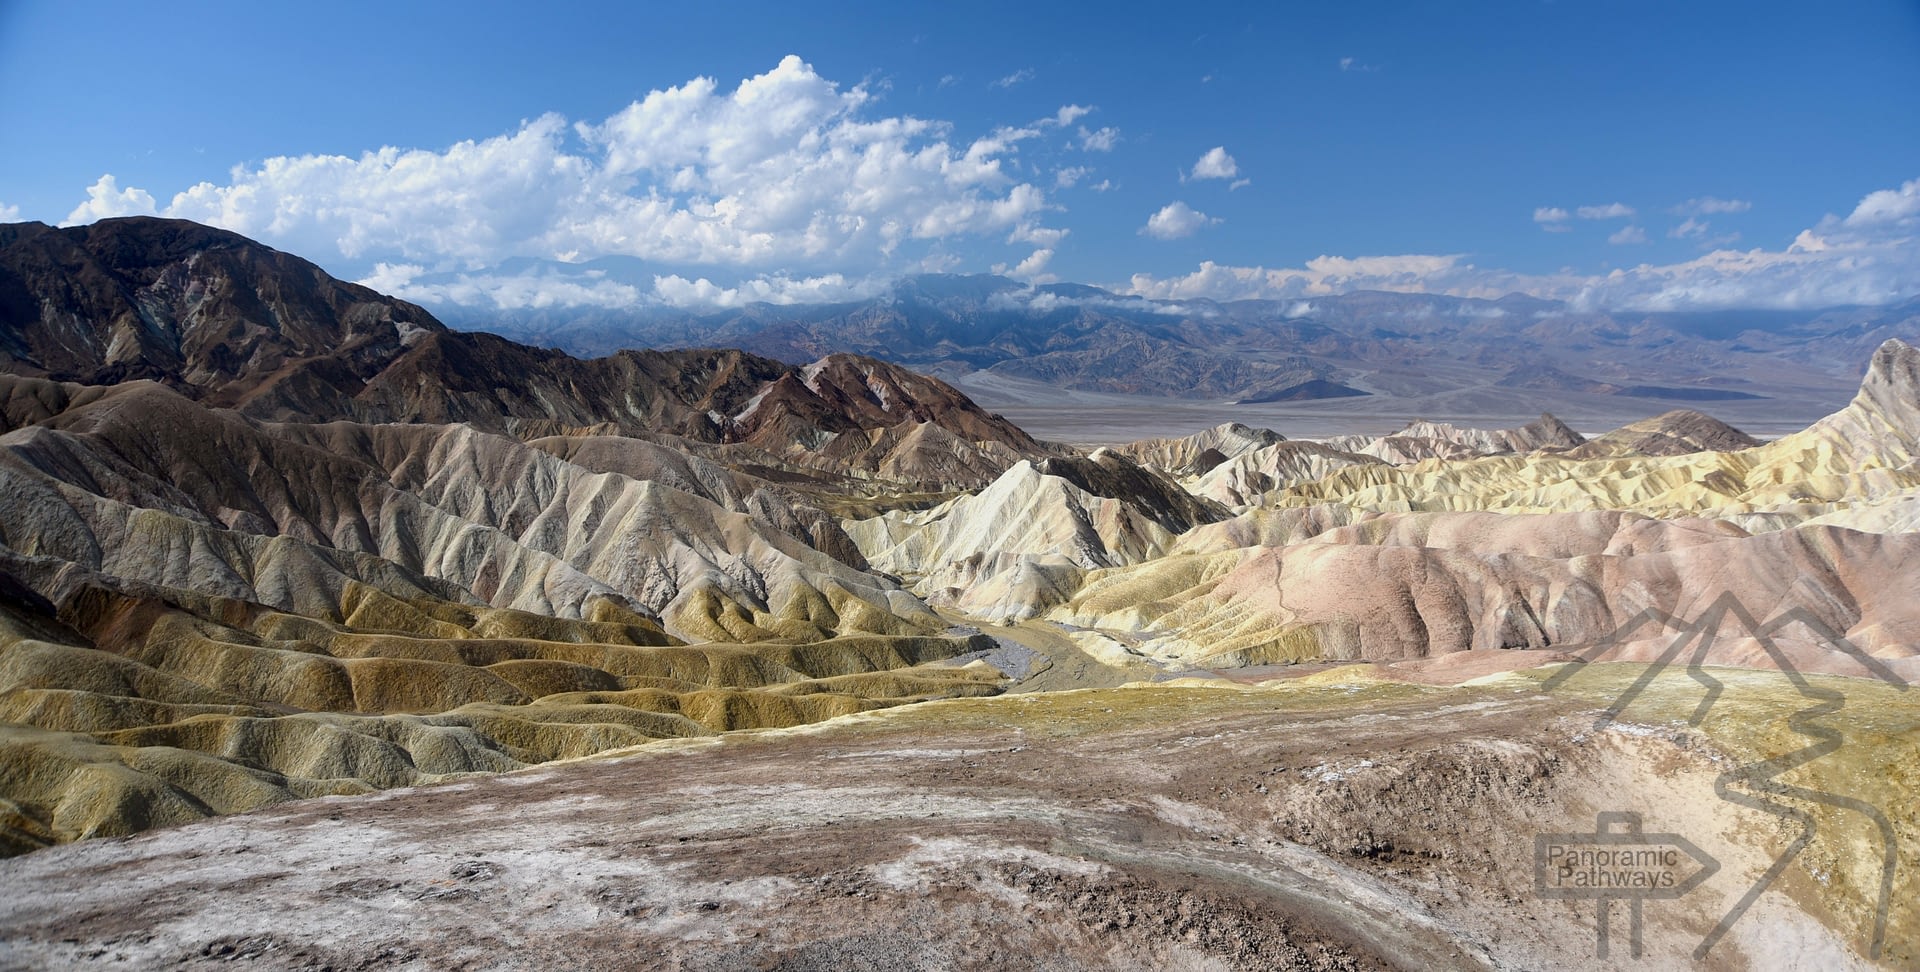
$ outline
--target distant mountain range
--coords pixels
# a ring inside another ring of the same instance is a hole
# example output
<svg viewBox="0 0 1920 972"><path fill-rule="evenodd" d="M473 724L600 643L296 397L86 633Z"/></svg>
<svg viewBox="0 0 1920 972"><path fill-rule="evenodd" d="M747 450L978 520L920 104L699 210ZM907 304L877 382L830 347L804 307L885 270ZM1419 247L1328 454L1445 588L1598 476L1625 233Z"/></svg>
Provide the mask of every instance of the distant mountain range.
<svg viewBox="0 0 1920 972"><path fill-rule="evenodd" d="M446 321L581 355L603 355L628 347L737 347L778 360L798 363L837 351L885 359L949 379L976 373L1082 391L1251 402L1304 401L1356 395L1413 398L1470 386L1693 403L1746 400L1796 392L1838 403L1858 380L1858 363L1886 338L1912 333L1920 316L1920 299L1893 306L1794 312L1630 313L1590 311L1516 294L1493 301L1408 293L1359 292L1294 301L1147 300L1078 284L1027 285L1000 276L935 274L906 277L878 297L854 302L792 305L753 304L729 310L558 308L483 311L454 306L435 308Z"/></svg>

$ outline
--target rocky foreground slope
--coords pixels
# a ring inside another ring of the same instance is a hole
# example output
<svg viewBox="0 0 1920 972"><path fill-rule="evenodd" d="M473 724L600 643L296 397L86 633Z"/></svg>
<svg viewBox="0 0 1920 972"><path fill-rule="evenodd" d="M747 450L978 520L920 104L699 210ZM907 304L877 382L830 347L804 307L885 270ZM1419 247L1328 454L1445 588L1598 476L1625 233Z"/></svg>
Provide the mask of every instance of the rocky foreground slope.
<svg viewBox="0 0 1920 972"><path fill-rule="evenodd" d="M1440 689L1337 672L1264 689L1151 686L931 703L810 727L671 744L496 778L289 805L119 841L91 842L0 862L0 876L16 893L0 896L0 963L35 967L312 969L317 968L1273 969L1904 968L1920 957L1911 854L1881 899L1880 835L1868 817L1813 803L1819 827L1782 878L1742 905L1794 826L1767 809L1718 799L1727 772L1806 741L1792 726L1808 701L1780 674L1717 670L1727 694L1698 729L1686 725L1702 687L1678 671L1654 678L1618 720L1596 728L1595 715L1637 679L1639 666L1598 666L1555 688L1534 672ZM1536 834L1592 832L1597 812L1642 811L1645 832L1684 835L1719 868L1681 900L1648 900L1631 952L1625 902L1614 903L1611 960L1597 959L1592 899L1542 899L1534 888ZM1903 779L1870 769L1913 763L1914 709L1887 685L1821 678L1818 690L1844 690L1846 750L1796 773L1795 781L1884 807L1903 842L1918 822Z"/></svg>

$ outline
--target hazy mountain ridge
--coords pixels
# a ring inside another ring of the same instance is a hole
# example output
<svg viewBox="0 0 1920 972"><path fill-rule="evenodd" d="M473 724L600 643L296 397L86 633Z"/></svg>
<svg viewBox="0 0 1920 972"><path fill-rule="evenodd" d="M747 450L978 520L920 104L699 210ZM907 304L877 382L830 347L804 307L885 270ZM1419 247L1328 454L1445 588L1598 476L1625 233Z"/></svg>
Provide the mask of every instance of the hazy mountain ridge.
<svg viewBox="0 0 1920 972"><path fill-rule="evenodd" d="M825 304L768 305L708 311L669 308L498 310L443 307L450 320L581 354L607 354L624 347L734 346L795 363L835 351L859 352L950 377L979 371L1079 390L1184 398L1260 400L1300 385L1310 389L1345 385L1388 398L1472 383L1474 373L1491 369L1496 386L1685 402L1765 396L1785 377L1832 393L1845 387L1846 373L1885 339L1912 332L1920 303L1816 311L1594 312L1517 294L1494 300L1405 293L1359 292L1288 301L1147 300L1077 284L1026 285L993 275L923 275L903 279L873 299ZM1460 374L1434 382L1451 367Z"/></svg>

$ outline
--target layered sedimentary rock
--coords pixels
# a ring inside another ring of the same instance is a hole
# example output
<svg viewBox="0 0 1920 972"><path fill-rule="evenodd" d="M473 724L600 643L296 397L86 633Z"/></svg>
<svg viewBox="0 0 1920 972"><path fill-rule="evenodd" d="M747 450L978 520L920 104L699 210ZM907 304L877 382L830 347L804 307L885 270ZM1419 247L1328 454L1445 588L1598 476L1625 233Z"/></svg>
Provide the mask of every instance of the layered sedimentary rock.
<svg viewBox="0 0 1920 972"><path fill-rule="evenodd" d="M1325 659L1393 660L1477 649L1558 649L1587 657L1648 659L1668 648L1681 629L1726 600L1765 623L1794 614L1808 621L1780 634L1786 657L1798 668L1869 674L1834 638L1872 655L1907 659L1920 643L1920 617L1909 581L1920 568L1920 535L1887 536L1827 527L1807 527L1749 537L1722 523L1656 520L1610 512L1511 517L1482 514L1399 514L1327 531L1310 542L1177 556L1093 578L1055 617L1077 624L1137 633L1140 650L1190 666L1228 666ZM1732 615L1703 653L1714 664L1781 665Z"/></svg>
<svg viewBox="0 0 1920 972"><path fill-rule="evenodd" d="M1406 441L1446 443L1485 455L1388 459L1287 440L1247 449L1184 482L1193 493L1240 508L1237 517L1186 518L1186 526L1131 515L1147 488L1105 489L1103 499L1032 468L1017 468L989 489L924 513L895 513L847 525L872 563L907 578L931 598L994 620L1041 617L1173 664L1214 667L1310 660L1414 658L1477 649L1588 649L1597 657L1635 656L1663 635L1621 631L1643 615L1687 625L1715 605L1734 605L1763 621L1791 614L1807 622L1778 654L1739 632L1714 639L1706 656L1714 662L1863 671L1847 645L1885 659L1906 659L1920 641L1908 609L1920 563L1908 532L1920 523L1920 473L1912 460L1920 418L1919 351L1892 341L1872 360L1856 402L1802 434L1729 452L1700 447L1753 441L1704 416L1668 414L1586 446L1549 417L1526 429L1497 433L1418 425ZM1145 443L1139 451L1177 459L1201 445L1205 434L1187 442Z"/></svg>
<svg viewBox="0 0 1920 972"><path fill-rule="evenodd" d="M1907 504L1920 483L1920 470L1913 462L1920 449L1920 384L1913 378L1920 365L1920 351L1896 339L1874 355L1857 397L1846 407L1803 431L1764 445L1733 452L1699 452L1653 457L1632 456L1587 460L1557 454L1501 455L1447 463L1349 468L1310 483L1295 484L1267 493L1266 503L1282 506L1310 506L1331 501L1375 512L1484 510L1519 513L1623 508L1663 517L1706 515L1728 518L1756 531L1812 521L1844 522L1850 510Z"/></svg>
<svg viewBox="0 0 1920 972"><path fill-rule="evenodd" d="M1889 339L1877 349L1870 360L1860 390L1845 409L1824 418L1806 430L1776 442L1770 453L1783 457L1810 454L1826 458L1837 468L1864 469L1872 468L1909 469L1920 456L1920 349L1899 339Z"/></svg>
<svg viewBox="0 0 1920 972"><path fill-rule="evenodd" d="M1262 506L1188 533L1156 561L1091 574L1076 594L1048 617L1125 636L1136 649L1179 664L1225 666L1319 659L1395 659L1491 648L1578 650L1592 657L1645 658L1666 648L1679 629L1726 610L1726 625L1702 642L1700 657L1715 663L1785 666L1871 675L1856 651L1918 675L1920 534L1916 534L1915 438L1920 422L1920 351L1895 340L1876 353L1854 403L1802 433L1736 452L1696 452L1583 461L1549 453L1398 465L1356 465L1269 492ZM1748 620L1761 626L1792 618L1792 624L1761 639Z"/></svg>
<svg viewBox="0 0 1920 972"><path fill-rule="evenodd" d="M9 432L0 438L0 574L9 592L0 648L1 842L12 851L320 794L357 792L471 772L491 772L674 736L806 722L902 701L1000 690L997 671L926 666L977 649L891 580L871 574L835 521L784 488L653 443L617 437L565 437L527 442L465 425L268 424L198 404L151 380L100 388L6 375L0 382Z"/></svg>
<svg viewBox="0 0 1920 972"><path fill-rule="evenodd" d="M452 583L494 605L575 618L588 598L616 593L659 615L681 636L708 641L727 630L736 641L778 636L816 638L843 627L889 633L930 625L896 589L812 547L798 515L777 498L718 494L743 508L757 505L765 520L655 480L588 470L516 440L458 425L261 426L231 413L210 411L154 384L134 383L47 422L6 436L1 470L16 501L3 530L10 547L134 579L258 600L268 551L314 548L329 555L359 554ZM766 521L786 521L799 536L782 532Z"/></svg>
<svg viewBox="0 0 1920 972"><path fill-rule="evenodd" d="M847 524L849 533L875 568L913 579L917 590L935 600L995 621L1031 617L1073 591L1086 570L1142 562L1164 554L1177 536L1197 525L1224 518L1224 509L1186 493L1173 480L1109 450L1098 450L1089 457L1018 464L984 490L918 514L897 512Z"/></svg>
<svg viewBox="0 0 1920 972"><path fill-rule="evenodd" d="M109 836L303 797L358 793L478 772L495 772L657 740L753 727L793 725L909 700L998 692L997 673L925 665L968 649L954 639L845 637L810 644L680 645L645 616L601 599L579 620L482 607L404 589L346 582L333 609L309 614L65 569L50 583L35 565L10 560L6 567L52 588L56 603L18 585L13 609L0 616L0 854L93 836ZM299 581L321 585L327 578L307 573Z"/></svg>
<svg viewBox="0 0 1920 972"><path fill-rule="evenodd" d="M1185 484L1198 495L1234 507L1256 505L1264 494L1293 484L1319 481L1335 471L1355 466L1406 465L1432 459L1461 459L1487 455L1523 454L1541 450L1565 450L1586 441L1551 415L1544 415L1536 422L1516 429L1487 430L1423 421L1412 423L1400 431L1386 436L1349 435L1318 442L1274 440L1261 443L1240 437L1241 446L1232 453L1213 458L1202 468L1193 465ZM1129 447L1151 451L1168 449L1149 440Z"/></svg>
<svg viewBox="0 0 1920 972"><path fill-rule="evenodd" d="M1364 454L1343 451L1323 444L1303 441L1282 441L1237 455L1188 480L1188 486L1197 495L1229 506L1240 507L1258 503L1265 493L1296 483L1314 482L1340 470L1358 466L1385 465L1386 461Z"/></svg>
<svg viewBox="0 0 1920 972"><path fill-rule="evenodd" d="M1443 422L1415 421L1400 431L1381 437L1356 435L1331 438L1323 444L1333 449L1370 456L1394 463L1410 463L1432 458L1459 459L1475 456L1514 453L1522 454L1548 448L1561 449L1576 447L1586 440L1551 414L1544 414L1535 422L1513 429L1489 430L1462 427Z"/></svg>
<svg viewBox="0 0 1920 972"><path fill-rule="evenodd" d="M1185 437L1144 439L1118 446L1114 450L1142 464L1155 466L1175 476L1195 476L1205 474L1221 463L1257 449L1285 441L1285 437L1271 430L1254 428L1237 422L1230 422Z"/></svg>

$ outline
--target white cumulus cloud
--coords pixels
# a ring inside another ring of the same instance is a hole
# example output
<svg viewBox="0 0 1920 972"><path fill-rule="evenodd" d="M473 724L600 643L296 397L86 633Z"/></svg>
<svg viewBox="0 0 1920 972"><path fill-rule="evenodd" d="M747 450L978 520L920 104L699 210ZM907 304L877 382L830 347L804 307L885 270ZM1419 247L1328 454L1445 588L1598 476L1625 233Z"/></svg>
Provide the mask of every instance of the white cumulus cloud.
<svg viewBox="0 0 1920 972"><path fill-rule="evenodd" d="M19 206L0 203L0 222L14 222L19 220L21 213Z"/></svg>
<svg viewBox="0 0 1920 972"><path fill-rule="evenodd" d="M1189 177L1196 180L1205 179L1234 179L1239 173L1236 160L1221 146L1216 146L1201 156L1191 169Z"/></svg>
<svg viewBox="0 0 1920 972"><path fill-rule="evenodd" d="M1636 225L1629 225L1613 233L1608 236L1608 243L1615 245L1634 245L1647 243L1648 239L1643 229Z"/></svg>
<svg viewBox="0 0 1920 972"><path fill-rule="evenodd" d="M1537 207L1533 213L1532 220L1549 232L1565 232L1570 231L1571 227L1567 225L1570 215L1567 210L1557 207Z"/></svg>
<svg viewBox="0 0 1920 972"><path fill-rule="evenodd" d="M1028 278L1034 278L1042 273L1054 254L1054 249L1040 249L1035 251L1013 269L1012 274L1017 277Z"/></svg>
<svg viewBox="0 0 1920 972"><path fill-rule="evenodd" d="M61 224L72 225L107 218L155 214L155 199L148 191L133 187L121 189L113 175L105 174L86 190L88 199L75 208Z"/></svg>
<svg viewBox="0 0 1920 972"><path fill-rule="evenodd" d="M1920 221L1920 179L1905 183L1897 189L1878 190L1867 195L1844 221L1844 227L1856 230L1906 230L1918 228L1915 223Z"/></svg>
<svg viewBox="0 0 1920 972"><path fill-rule="evenodd" d="M413 302L434 305L450 304L473 308L515 310L566 307L630 308L649 303L646 292L634 285L591 274L569 274L546 270L507 274L481 272L431 276L425 267L415 264L379 262L372 273L358 282L375 290Z"/></svg>
<svg viewBox="0 0 1920 972"><path fill-rule="evenodd" d="M1238 267L1207 261L1191 274L1167 278L1135 273L1125 292L1160 299L1295 299L1344 293L1356 290L1447 293L1463 296L1498 297L1516 290L1528 291L1565 285L1560 280L1478 268L1459 255L1406 255L1347 257L1324 255L1310 260L1301 268Z"/></svg>
<svg viewBox="0 0 1920 972"><path fill-rule="evenodd" d="M1735 307L1814 309L1847 304L1880 305L1920 295L1920 195L1920 178L1893 188L1868 193L1845 218L1830 215L1797 235L1786 249L1715 250L1685 263L1657 266L1644 264L1592 279L1574 299L1586 305L1654 310L1680 310Z"/></svg>
<svg viewBox="0 0 1920 972"><path fill-rule="evenodd" d="M1139 232L1158 239L1171 240L1190 236L1206 226L1220 223L1222 220L1195 210L1182 201L1175 201L1165 206L1150 216Z"/></svg>
<svg viewBox="0 0 1920 972"><path fill-rule="evenodd" d="M812 277L794 278L783 275L765 275L742 281L734 287L721 287L703 277L692 280L676 275L656 276L651 296L657 302L679 306L735 307L751 303L788 304L842 301L870 296L879 289L879 283L869 279L852 279L836 273Z"/></svg>
<svg viewBox="0 0 1920 972"><path fill-rule="evenodd" d="M1083 178L1092 173L1093 169L1089 167L1076 166L1058 168L1055 173L1055 184L1057 188L1070 188L1077 184Z"/></svg>
<svg viewBox="0 0 1920 972"><path fill-rule="evenodd" d="M1074 104L1062 106L1052 118L1042 120L1042 124L1050 125L1056 127L1065 127L1071 125L1079 119L1089 114L1095 109L1091 107Z"/></svg>
<svg viewBox="0 0 1920 972"><path fill-rule="evenodd" d="M1031 284L1043 284L1057 281L1057 277L1044 271L1054 254L1054 250L1050 248L1042 248L1035 251L1016 265L1010 266L1004 263L996 264L991 268L994 273L1009 276L1027 281Z"/></svg>
<svg viewBox="0 0 1920 972"><path fill-rule="evenodd" d="M1038 228L1050 206L1043 191L1014 174L1012 162L1022 141L1039 135L1038 128L1001 129L971 140L955 139L950 124L907 116L878 115L866 87L842 88L793 55L728 90L709 77L653 92L598 123L574 123L552 113L526 122L515 131L438 150L387 147L358 155L285 156L234 169L226 182L194 185L160 207L144 189L119 187L110 174L94 185L68 222L141 212L197 219L324 260L330 255L449 270L476 267L514 257L573 260L620 254L668 264L819 271L915 263L943 239L994 237ZM1084 109L1069 105L1046 122L1082 117Z"/></svg>
<svg viewBox="0 0 1920 972"><path fill-rule="evenodd" d="M1111 152L1120 140L1120 131L1113 127L1104 127L1096 131L1091 131L1082 125L1079 129L1079 145L1082 150L1093 152Z"/></svg>

